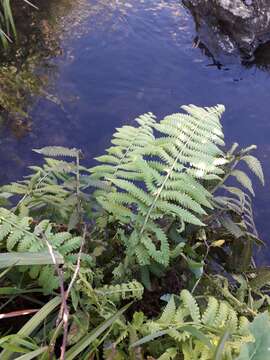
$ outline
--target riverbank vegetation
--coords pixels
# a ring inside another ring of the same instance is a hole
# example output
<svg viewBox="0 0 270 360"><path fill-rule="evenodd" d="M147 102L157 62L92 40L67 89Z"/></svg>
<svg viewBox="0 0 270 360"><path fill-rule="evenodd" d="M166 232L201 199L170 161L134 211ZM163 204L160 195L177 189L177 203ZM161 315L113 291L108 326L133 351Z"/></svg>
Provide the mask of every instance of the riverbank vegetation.
<svg viewBox="0 0 270 360"><path fill-rule="evenodd" d="M43 98L60 106L60 101L52 94L48 93L48 77L56 76L58 68L50 62L51 58L61 54L61 49L59 43L59 35L57 19L70 11L70 1L61 2L61 6L55 6L53 10L51 1L39 2L38 10L35 5L27 1L19 2L3 0L0 4L0 29L2 29L2 44L0 41L0 89L1 93L0 100L0 120L9 126L13 133L17 138L21 138L31 130L32 125L32 121L30 113L32 106L36 103L37 99Z"/></svg>
<svg viewBox="0 0 270 360"><path fill-rule="evenodd" d="M264 185L264 177L260 162L252 153L257 147L253 145L240 150L236 143L230 149L225 145L221 119L225 107L200 108L191 105L182 107L184 111L167 116L159 122L151 112L136 119L136 125L118 128L112 138L112 144L105 154L96 159L97 165L89 169L80 150L55 146L33 150L43 158L43 164L31 165L29 176L1 188L0 229L0 282L1 359L161 359L216 359L268 359L270 346L269 287L270 271L266 268L256 267L252 252L259 246L265 246L259 237L254 222L252 210L253 187L251 177L255 176Z"/></svg>
<svg viewBox="0 0 270 360"><path fill-rule="evenodd" d="M7 48L9 44L13 43L16 39L17 34L15 20L14 22L13 5L14 1L10 0L1 0L0 5L0 41L3 47L3 48ZM24 3L33 8L38 9L33 3L27 0L23 0ZM21 8L22 10L22 6L19 6L19 10Z"/></svg>

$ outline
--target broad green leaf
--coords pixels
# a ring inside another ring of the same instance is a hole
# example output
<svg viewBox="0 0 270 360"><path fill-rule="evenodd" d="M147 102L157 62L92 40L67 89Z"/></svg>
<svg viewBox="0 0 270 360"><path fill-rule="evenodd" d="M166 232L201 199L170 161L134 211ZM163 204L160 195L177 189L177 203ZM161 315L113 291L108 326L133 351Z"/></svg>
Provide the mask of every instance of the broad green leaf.
<svg viewBox="0 0 270 360"><path fill-rule="evenodd" d="M255 341L243 344L241 348L240 353L236 360L270 360L270 319L269 314L267 312L258 315L250 325L249 329L254 337Z"/></svg>

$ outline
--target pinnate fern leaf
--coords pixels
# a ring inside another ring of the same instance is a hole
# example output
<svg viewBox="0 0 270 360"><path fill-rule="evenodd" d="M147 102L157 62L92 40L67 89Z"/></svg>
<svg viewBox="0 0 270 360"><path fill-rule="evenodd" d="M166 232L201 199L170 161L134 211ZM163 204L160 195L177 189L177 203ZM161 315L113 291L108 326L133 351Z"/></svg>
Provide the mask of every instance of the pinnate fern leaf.
<svg viewBox="0 0 270 360"><path fill-rule="evenodd" d="M224 145L222 128L219 120L225 108L220 105L212 108L201 108L191 105L183 107L187 114L179 113L166 116L159 124L151 113L138 118L139 127L125 126L117 130L113 137L112 146L107 150L107 154L96 159L101 163L91 169L92 179L96 181L112 183L111 192L101 189L96 194L98 201L113 219L125 224L131 224L137 233L136 251L130 238L130 246L134 248L128 253L137 257L140 264L146 265L150 258L162 265L168 265L169 244L162 232L159 220L166 216L180 220L183 224L188 223L199 226L204 226L202 218L206 213L205 207L212 208L212 196L206 188L202 185L202 181L209 181L218 179L224 173L221 165L226 162L223 152L219 147ZM161 243L159 251L155 244Z"/></svg>
<svg viewBox="0 0 270 360"><path fill-rule="evenodd" d="M79 154L80 151L79 150L74 148L70 149L65 147L59 146L48 146L40 149L34 149L35 152L41 154L45 156L56 157L71 157L76 158Z"/></svg>

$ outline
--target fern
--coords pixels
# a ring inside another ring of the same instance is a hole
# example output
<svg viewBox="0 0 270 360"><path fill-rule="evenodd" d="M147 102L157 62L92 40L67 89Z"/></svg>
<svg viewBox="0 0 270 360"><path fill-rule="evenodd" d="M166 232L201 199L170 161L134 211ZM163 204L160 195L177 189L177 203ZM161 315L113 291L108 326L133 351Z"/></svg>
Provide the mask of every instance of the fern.
<svg viewBox="0 0 270 360"><path fill-rule="evenodd" d="M43 166L31 166L30 168L34 173L28 176L21 181L3 186L1 190L9 194L10 197L19 195L20 200L14 210L25 215L48 217L56 221L69 223L70 228L75 227L80 220L82 203L86 198L82 191L90 186L89 180L85 181L85 176L89 174L88 170L79 164L80 154L80 150L54 146L52 147L46 147L35 151L45 156L74 158L75 161L67 161L46 157L45 162Z"/></svg>
<svg viewBox="0 0 270 360"><path fill-rule="evenodd" d="M241 150L237 153L235 151L239 145L234 144L231 150L225 155L229 160L225 171L225 175L219 184L214 188L213 192L219 189L225 190L226 195L220 196L222 195L215 196L216 207L222 210L222 213L226 212L227 220L229 216L232 219L224 222L224 215L220 219L223 226L235 237L245 237L260 244L261 240L259 239L253 216L252 199L250 195L245 191L247 190L251 195L255 196L251 179L245 171L237 169L238 163L243 162L248 165L248 167L258 178L264 185L264 176L260 162L256 157L249 153L257 147L255 145ZM227 181L231 176L235 178L241 186L239 187L227 185ZM239 221L235 222L235 215L237 215Z"/></svg>
<svg viewBox="0 0 270 360"><path fill-rule="evenodd" d="M212 344L217 344L222 333L226 328L230 333L230 339L224 344L224 353L228 358L232 358L240 352L241 345L252 340L252 337L249 331L249 322L247 318L238 315L227 302L218 300L210 297L206 307L199 306L196 300L188 290L183 290L180 295L180 304L176 307L173 295L158 320L146 322L141 329L147 340L147 334L151 334L151 338L167 335L173 342L167 340L167 344L174 349L178 349L176 353L172 350L174 356L182 354L185 360L192 359L199 359L212 360L214 357L214 347L209 347L202 339L203 335L207 336ZM170 355L170 351L161 355L165 359ZM200 341L196 335L198 329L201 335ZM144 341L140 340L141 344Z"/></svg>
<svg viewBox="0 0 270 360"><path fill-rule="evenodd" d="M107 150L108 154L96 159L103 164L90 169L92 173L92 179L111 183L112 187L110 192L101 189L97 191L96 196L97 200L113 221L118 221L123 224L131 224L134 230L130 235L130 241L126 242L129 258L135 257L140 265L147 265L154 261L164 266L168 266L170 250L167 237L158 221L165 216L199 226L203 226L202 217L206 214L205 207L212 208L211 195L202 184L203 180L218 180L223 172L221 166L225 161L223 153L218 147L224 145L222 129L219 120L224 110L224 106L219 106L205 109L190 105L182 108L189 114L178 113L166 117L158 124L152 115L147 114L138 119L139 127L125 127L118 129L112 141L113 146Z"/></svg>
<svg viewBox="0 0 270 360"><path fill-rule="evenodd" d="M259 160L254 156L250 155L244 155L241 160L245 162L248 166L251 171L258 177L262 184L263 186L264 184L264 176L261 164Z"/></svg>
<svg viewBox="0 0 270 360"><path fill-rule="evenodd" d="M46 238L56 252L63 255L65 263L69 261L74 262L77 260L72 255L75 251L79 249L82 241L80 236L75 237L68 232L54 233L52 225L47 219L35 225L33 224L33 220L29 217L22 217L18 216L6 209L0 208L0 246L8 251L27 252L38 252L47 251L47 246L42 237L42 234L45 234ZM48 293L59 286L59 280L55 273L55 269L53 265L48 265L46 266L33 266L28 268L29 274L31 278L36 279L45 292ZM25 271L26 267L22 269Z"/></svg>
<svg viewBox="0 0 270 360"><path fill-rule="evenodd" d="M98 296L107 298L114 302L118 302L121 300L132 299L141 300L144 290L143 286L142 286L138 281L134 280L128 283L124 283L117 285L105 285L101 288L99 288L95 289L95 292Z"/></svg>

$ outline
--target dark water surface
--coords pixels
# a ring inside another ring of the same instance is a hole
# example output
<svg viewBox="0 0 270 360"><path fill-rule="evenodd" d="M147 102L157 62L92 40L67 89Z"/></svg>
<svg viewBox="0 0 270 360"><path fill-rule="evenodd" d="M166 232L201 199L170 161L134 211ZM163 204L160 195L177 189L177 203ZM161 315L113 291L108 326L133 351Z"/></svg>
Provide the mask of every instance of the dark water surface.
<svg viewBox="0 0 270 360"><path fill-rule="evenodd" d="M115 127L127 123L131 123L136 116L145 112L151 111L160 117L177 111L180 105L190 103L207 106L223 103L227 110L223 119L223 123L228 146L235 141L242 145L258 144L257 156L263 161L267 186L263 188L256 182L255 216L262 238L269 239L270 221L270 199L269 192L270 168L269 164L270 146L270 73L254 65L249 68L242 66L236 58L220 69L213 65L211 60L199 48L193 47L195 32L193 19L177 0L86 1L77 15L67 16L65 26L67 30L60 43L63 53L52 59L53 69L48 92L58 98L60 102L39 97L32 111L33 124L32 131L19 139L7 128L2 131L0 140L2 145L2 166L1 183L16 179L25 172L25 167L39 158L31 153L31 149L49 145L59 145L80 147L84 151L87 163L91 165L91 158L100 153L109 145L109 141Z"/></svg>

